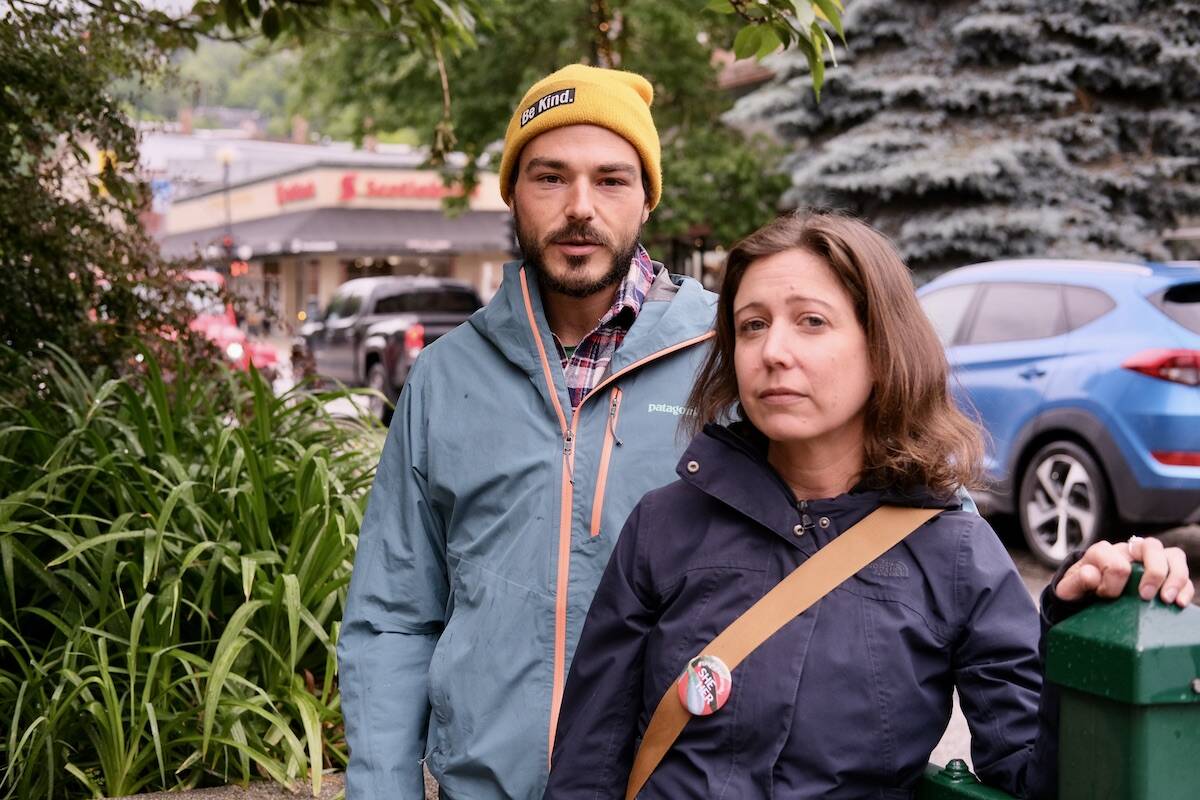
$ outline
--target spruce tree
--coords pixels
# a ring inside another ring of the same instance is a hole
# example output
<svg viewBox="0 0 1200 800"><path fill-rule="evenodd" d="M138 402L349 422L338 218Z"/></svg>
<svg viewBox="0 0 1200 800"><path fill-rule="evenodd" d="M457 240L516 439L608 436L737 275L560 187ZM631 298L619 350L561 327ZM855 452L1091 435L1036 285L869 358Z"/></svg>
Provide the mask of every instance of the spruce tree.
<svg viewBox="0 0 1200 800"><path fill-rule="evenodd" d="M1200 213L1200 3L1183 0L984 0L980 2L922 2L918 0L855 0L846 9L847 43L817 102L808 80L808 64L796 53L773 56L776 79L742 99L728 117L739 124L772 130L792 148L786 164L793 185L783 198L785 206L833 206L860 214L894 238L912 268L932 271L981 260L1021 256L1168 258L1162 235Z"/></svg>

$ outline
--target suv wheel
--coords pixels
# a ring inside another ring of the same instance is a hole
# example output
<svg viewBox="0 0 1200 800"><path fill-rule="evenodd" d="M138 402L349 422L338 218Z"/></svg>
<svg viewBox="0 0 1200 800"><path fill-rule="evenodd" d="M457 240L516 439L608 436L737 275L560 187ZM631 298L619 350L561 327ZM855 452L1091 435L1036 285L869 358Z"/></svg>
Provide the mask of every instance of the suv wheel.
<svg viewBox="0 0 1200 800"><path fill-rule="evenodd" d="M1105 537L1113 517L1110 491L1102 471L1093 456L1079 445L1069 441L1055 441L1039 449L1030 461L1022 477L1018 499L1018 511L1023 534L1033 555L1044 564L1055 568L1075 549L1084 548Z"/></svg>
<svg viewBox="0 0 1200 800"><path fill-rule="evenodd" d="M373 416L382 421L385 425L389 423L393 410L391 404L383 398L390 397L390 389L385 368L382 363L377 361L369 367L366 384L374 393L368 396L368 410Z"/></svg>

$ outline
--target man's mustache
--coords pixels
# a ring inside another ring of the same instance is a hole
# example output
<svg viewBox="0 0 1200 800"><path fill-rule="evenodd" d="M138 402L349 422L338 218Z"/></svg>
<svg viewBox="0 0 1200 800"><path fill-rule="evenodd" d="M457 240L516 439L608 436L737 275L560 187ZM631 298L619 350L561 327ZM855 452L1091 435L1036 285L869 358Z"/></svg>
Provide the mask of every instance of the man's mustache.
<svg viewBox="0 0 1200 800"><path fill-rule="evenodd" d="M611 249L615 249L610 238L586 223L570 223L548 235L545 240L546 244L567 242L599 245Z"/></svg>

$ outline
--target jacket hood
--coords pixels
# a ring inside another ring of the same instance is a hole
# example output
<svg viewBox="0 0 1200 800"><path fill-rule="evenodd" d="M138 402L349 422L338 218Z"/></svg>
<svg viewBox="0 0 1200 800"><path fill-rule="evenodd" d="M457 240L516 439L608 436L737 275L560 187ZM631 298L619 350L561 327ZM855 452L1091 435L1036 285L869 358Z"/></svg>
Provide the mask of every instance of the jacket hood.
<svg viewBox="0 0 1200 800"><path fill-rule="evenodd" d="M610 372L615 372L647 356L678 343L701 336L711 331L715 314L716 297L693 279L671 275L656 261L656 278L627 337L610 362ZM546 354L555 354L554 342L545 316L535 271L520 262L505 263L502 284L493 299L469 319L469 323L486 339L499 349L507 359L540 381L542 374L538 350L532 338L531 316L542 339Z"/></svg>
<svg viewBox="0 0 1200 800"><path fill-rule="evenodd" d="M682 480L771 530L786 532L792 527L800 503L788 485L767 460L768 439L749 422L737 421L727 425L708 424L690 443L677 465L677 473ZM857 509L886 505L906 507L957 509L961 503L960 498L938 496L925 487L906 488L894 487L877 488L863 481L841 496L806 501L805 509L812 514L833 516Z"/></svg>

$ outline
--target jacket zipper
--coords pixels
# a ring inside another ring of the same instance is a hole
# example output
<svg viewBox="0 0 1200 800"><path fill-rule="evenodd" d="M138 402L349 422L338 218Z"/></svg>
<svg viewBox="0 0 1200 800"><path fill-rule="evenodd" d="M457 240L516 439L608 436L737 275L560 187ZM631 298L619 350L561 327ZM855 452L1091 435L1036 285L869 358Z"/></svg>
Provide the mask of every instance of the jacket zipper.
<svg viewBox="0 0 1200 800"><path fill-rule="evenodd" d="M799 503L799 510L801 514L801 529L803 533L811 532L813 528L813 524L810 516L808 512L809 500L801 500Z"/></svg>
<svg viewBox="0 0 1200 800"><path fill-rule="evenodd" d="M547 761L548 765L552 754L565 681L566 628L574 481L573 476L575 440L580 411L587 401L621 376L654 360L710 339L715 335L712 331L665 348L640 359L611 374L588 392L573 411L569 426L560 403L545 348L537 326L528 289L526 273L523 267L519 273L528 324L534 339L542 366L547 389L559 421L563 440L563 472L561 484L560 516L555 587L555 634Z"/></svg>
<svg viewBox="0 0 1200 800"><path fill-rule="evenodd" d="M597 480L595 489L590 528L590 537L596 537L600 532L604 499L612 449L614 444L619 447L623 444L616 434L616 427L619 416L622 393L620 387L614 386L611 395L608 421L602 449Z"/></svg>

